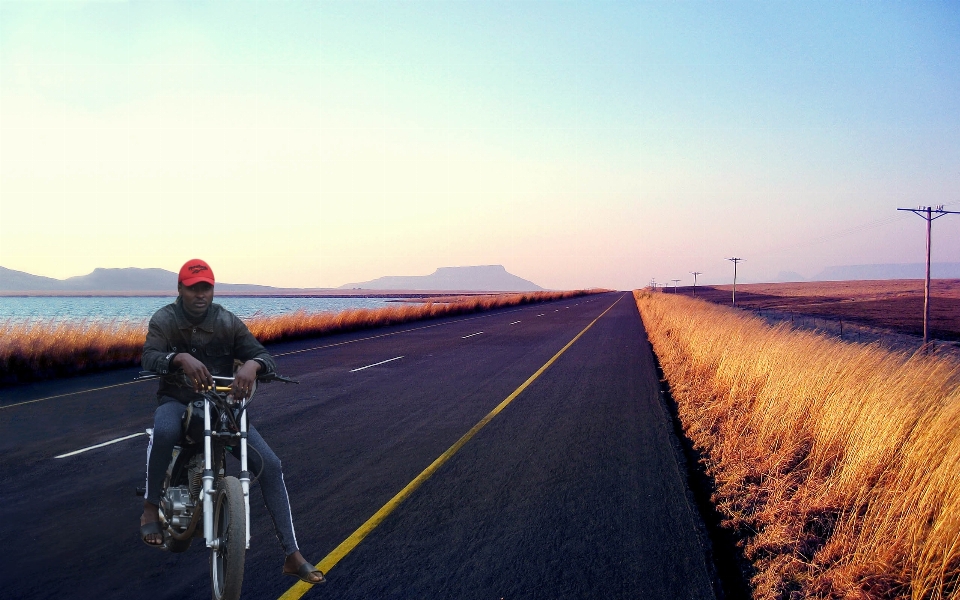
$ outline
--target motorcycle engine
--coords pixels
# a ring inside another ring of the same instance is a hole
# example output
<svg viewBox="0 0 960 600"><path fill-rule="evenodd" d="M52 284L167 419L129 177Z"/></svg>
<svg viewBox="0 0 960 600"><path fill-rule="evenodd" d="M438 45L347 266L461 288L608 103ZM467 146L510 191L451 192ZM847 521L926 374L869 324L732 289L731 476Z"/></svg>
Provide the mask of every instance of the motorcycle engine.
<svg viewBox="0 0 960 600"><path fill-rule="evenodd" d="M163 508L163 512L170 526L178 530L182 530L189 526L192 517L194 505L190 498L189 491L186 485L168 488L162 500Z"/></svg>
<svg viewBox="0 0 960 600"><path fill-rule="evenodd" d="M188 527L192 519L199 498L202 485L203 455L199 453L191 458L187 465L187 484L169 487L161 499L161 506L163 515L170 526L181 531Z"/></svg>

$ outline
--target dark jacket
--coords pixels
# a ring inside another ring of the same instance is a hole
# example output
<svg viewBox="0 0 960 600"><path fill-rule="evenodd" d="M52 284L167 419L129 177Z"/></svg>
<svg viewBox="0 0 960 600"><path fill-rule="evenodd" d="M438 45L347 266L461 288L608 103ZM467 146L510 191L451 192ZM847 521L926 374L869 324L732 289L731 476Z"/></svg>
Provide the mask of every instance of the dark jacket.
<svg viewBox="0 0 960 600"><path fill-rule="evenodd" d="M173 400L186 404L202 398L179 374L179 369L172 372L170 362L176 354L186 352L202 362L212 375L231 377L234 372L234 360L257 360L261 365L260 375L275 372L276 366L274 360L238 317L218 304L211 303L203 323L192 325L184 313L179 297L176 302L159 309L150 320L141 361L143 369L167 376L161 378L157 401L161 404Z"/></svg>

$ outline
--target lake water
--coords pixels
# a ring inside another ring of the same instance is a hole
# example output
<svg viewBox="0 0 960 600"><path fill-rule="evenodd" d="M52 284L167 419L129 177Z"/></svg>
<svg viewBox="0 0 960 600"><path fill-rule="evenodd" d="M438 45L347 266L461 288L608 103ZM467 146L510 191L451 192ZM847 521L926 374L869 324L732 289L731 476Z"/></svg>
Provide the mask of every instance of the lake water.
<svg viewBox="0 0 960 600"><path fill-rule="evenodd" d="M175 301L175 296L165 297L0 297L0 321L113 321L146 322L158 308ZM308 312L335 312L356 308L379 308L387 305L388 298L285 298L263 297L224 297L215 297L215 302L223 306L241 318L246 318L258 313L265 315L275 315L304 310Z"/></svg>

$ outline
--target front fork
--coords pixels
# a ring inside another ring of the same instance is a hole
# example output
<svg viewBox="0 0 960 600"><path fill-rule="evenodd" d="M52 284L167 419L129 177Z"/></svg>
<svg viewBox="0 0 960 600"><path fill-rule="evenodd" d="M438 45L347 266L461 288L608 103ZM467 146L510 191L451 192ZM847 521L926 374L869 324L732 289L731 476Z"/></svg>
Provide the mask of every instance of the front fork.
<svg viewBox="0 0 960 600"><path fill-rule="evenodd" d="M248 457L247 413L245 409L241 415L240 427L241 431L240 446L240 460L241 464L240 481L242 489L245 508L245 540L246 548L250 549L250 480L248 466Z"/></svg>
<svg viewBox="0 0 960 600"><path fill-rule="evenodd" d="M219 540L215 540L213 535L214 523L214 491L213 486L214 482L212 448L212 436L210 403L209 399L204 399L204 468L202 477L204 529L204 536L207 547L215 549L219 546Z"/></svg>
<svg viewBox="0 0 960 600"><path fill-rule="evenodd" d="M210 400L204 399L204 445L205 461L202 479L204 524L204 535L207 547L216 549L219 544L219 539L214 539L213 529L214 523L214 481L212 449L212 436ZM243 411L240 424L240 458L241 466L240 479L243 495L245 514L245 545L248 550L250 546L250 503L249 499L250 483L248 466L247 429L247 413Z"/></svg>

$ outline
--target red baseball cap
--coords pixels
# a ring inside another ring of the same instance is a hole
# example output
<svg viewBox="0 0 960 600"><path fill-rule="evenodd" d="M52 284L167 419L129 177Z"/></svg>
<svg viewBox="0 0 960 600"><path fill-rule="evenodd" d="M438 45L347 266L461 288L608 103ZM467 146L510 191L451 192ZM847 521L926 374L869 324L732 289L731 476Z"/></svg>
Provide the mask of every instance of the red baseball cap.
<svg viewBox="0 0 960 600"><path fill-rule="evenodd" d="M211 285L215 285L214 273L208 264L204 261L200 259L193 259L186 262L179 271L178 282L188 287L200 282L205 282Z"/></svg>

